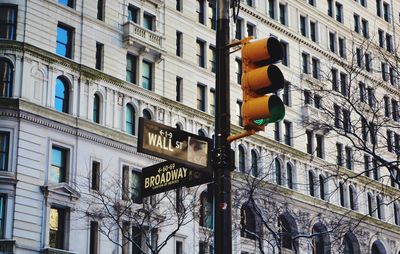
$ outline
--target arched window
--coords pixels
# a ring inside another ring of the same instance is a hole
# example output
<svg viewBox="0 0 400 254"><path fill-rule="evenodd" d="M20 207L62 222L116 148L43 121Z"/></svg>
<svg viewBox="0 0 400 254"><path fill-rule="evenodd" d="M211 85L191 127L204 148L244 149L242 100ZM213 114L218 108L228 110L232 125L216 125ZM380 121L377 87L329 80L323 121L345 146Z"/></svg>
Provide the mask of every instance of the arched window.
<svg viewBox="0 0 400 254"><path fill-rule="evenodd" d="M289 163L287 163L287 184L288 188L293 189L293 169L291 164Z"/></svg>
<svg viewBox="0 0 400 254"><path fill-rule="evenodd" d="M343 207L345 207L345 198L344 191L344 187L342 182L340 182L339 185L339 191L340 205Z"/></svg>
<svg viewBox="0 0 400 254"><path fill-rule="evenodd" d="M241 209L241 236L250 239L255 240L257 234L255 217L253 212L248 205L243 205Z"/></svg>
<svg viewBox="0 0 400 254"><path fill-rule="evenodd" d="M297 234L297 226L296 222L290 214L286 213L282 214L278 217L278 224L280 240L281 247L287 249L291 250L295 250L296 242L296 241L292 239L293 236Z"/></svg>
<svg viewBox="0 0 400 254"><path fill-rule="evenodd" d="M349 238L345 237L343 242L344 250L344 254L354 254L354 249L352 245L352 243Z"/></svg>
<svg viewBox="0 0 400 254"><path fill-rule="evenodd" d="M319 222L313 226L312 233L314 234L312 242L313 250L312 254L326 254L331 253L330 246L330 240L328 232L326 226Z"/></svg>
<svg viewBox="0 0 400 254"><path fill-rule="evenodd" d="M281 164L279 160L279 159L276 158L275 161L275 174L276 182L278 185L282 185L282 175Z"/></svg>
<svg viewBox="0 0 400 254"><path fill-rule="evenodd" d="M376 240L373 244L371 248L371 254L386 254L386 252L385 248L380 240Z"/></svg>
<svg viewBox="0 0 400 254"><path fill-rule="evenodd" d="M243 146L240 145L238 149L239 149L239 171L244 173L245 171L245 152Z"/></svg>
<svg viewBox="0 0 400 254"><path fill-rule="evenodd" d="M206 137L206 135L204 131L200 129L198 131L198 135L202 137Z"/></svg>
<svg viewBox="0 0 400 254"><path fill-rule="evenodd" d="M325 180L323 176L321 175L319 175L319 182L320 194L320 198L323 200L325 200Z"/></svg>
<svg viewBox="0 0 400 254"><path fill-rule="evenodd" d="M13 67L12 63L8 60L3 58L0 58L0 97L12 97L13 76Z"/></svg>
<svg viewBox="0 0 400 254"><path fill-rule="evenodd" d="M256 151L252 150L251 153L251 160L252 164L251 167L252 175L256 177L259 175L258 168L258 160Z"/></svg>
<svg viewBox="0 0 400 254"><path fill-rule="evenodd" d="M135 111L132 105L131 104L127 104L126 107L126 132L129 134L134 135L135 133Z"/></svg>
<svg viewBox="0 0 400 254"><path fill-rule="evenodd" d="M315 181L313 172L311 170L308 172L309 188L309 194L314 197L315 195Z"/></svg>
<svg viewBox="0 0 400 254"><path fill-rule="evenodd" d="M399 208L397 203L395 203L393 204L394 212L393 210L394 214L394 221L395 225L400 225L399 218Z"/></svg>
<svg viewBox="0 0 400 254"><path fill-rule="evenodd" d="M68 83L64 78L60 77L59 76L56 80L56 84L55 101L55 109L60 112L69 113L69 87Z"/></svg>
<svg viewBox="0 0 400 254"><path fill-rule="evenodd" d="M209 228L213 228L213 210L212 199L212 195L206 191L203 191L200 196L200 200L201 204L200 209L200 220L199 222L200 226L206 227Z"/></svg>
<svg viewBox="0 0 400 254"><path fill-rule="evenodd" d="M382 219L383 217L383 210L382 212L383 208L382 200L378 195L376 198L376 207L377 215L378 219Z"/></svg>
<svg viewBox="0 0 400 254"><path fill-rule="evenodd" d="M368 214L371 216L373 216L373 208L372 201L373 199L371 194L369 193L367 194L367 198Z"/></svg>
<svg viewBox="0 0 400 254"><path fill-rule="evenodd" d="M356 202L356 193L353 187L351 186L349 186L349 202L350 208L351 210L355 210L357 209Z"/></svg>
<svg viewBox="0 0 400 254"><path fill-rule="evenodd" d="M343 241L343 248L344 254L360 254L360 248L359 243L356 237L352 232L349 232L345 234Z"/></svg>
<svg viewBox="0 0 400 254"><path fill-rule="evenodd" d="M145 109L143 111L143 117L148 120L151 120L152 116L151 118L151 112L150 114L149 110Z"/></svg>
<svg viewBox="0 0 400 254"><path fill-rule="evenodd" d="M93 103L93 121L96 123L100 123L100 96L98 94L94 94Z"/></svg>

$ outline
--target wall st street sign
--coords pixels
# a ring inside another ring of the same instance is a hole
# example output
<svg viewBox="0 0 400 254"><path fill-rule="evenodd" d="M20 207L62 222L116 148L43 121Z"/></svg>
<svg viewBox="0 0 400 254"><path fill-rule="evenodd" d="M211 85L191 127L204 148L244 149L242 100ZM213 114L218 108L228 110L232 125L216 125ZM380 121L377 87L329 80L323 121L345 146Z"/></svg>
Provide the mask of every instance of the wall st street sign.
<svg viewBox="0 0 400 254"><path fill-rule="evenodd" d="M210 162L212 143L211 139L193 134L142 118L139 118L139 125L138 152L144 153L168 160L181 163L197 170L211 172Z"/></svg>
<svg viewBox="0 0 400 254"><path fill-rule="evenodd" d="M142 197L146 197L174 189L182 187L189 187L206 183L210 182L214 179L211 174L190 168L180 163L168 161L151 166L142 169L141 180L141 187Z"/></svg>

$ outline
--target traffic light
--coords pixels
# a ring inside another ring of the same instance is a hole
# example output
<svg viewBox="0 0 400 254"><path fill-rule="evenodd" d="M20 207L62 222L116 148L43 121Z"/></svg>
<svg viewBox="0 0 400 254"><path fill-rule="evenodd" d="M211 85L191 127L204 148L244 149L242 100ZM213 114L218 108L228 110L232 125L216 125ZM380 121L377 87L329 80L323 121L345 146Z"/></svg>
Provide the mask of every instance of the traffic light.
<svg viewBox="0 0 400 254"><path fill-rule="evenodd" d="M248 131L257 131L264 130L265 124L276 122L282 120L285 115L285 108L281 99L272 93L284 87L284 78L282 73L278 67L272 64L283 58L283 48L280 42L275 38L271 37L251 42L252 36L243 40L242 55L242 69L243 73L242 78L243 103L242 108L243 126Z"/></svg>

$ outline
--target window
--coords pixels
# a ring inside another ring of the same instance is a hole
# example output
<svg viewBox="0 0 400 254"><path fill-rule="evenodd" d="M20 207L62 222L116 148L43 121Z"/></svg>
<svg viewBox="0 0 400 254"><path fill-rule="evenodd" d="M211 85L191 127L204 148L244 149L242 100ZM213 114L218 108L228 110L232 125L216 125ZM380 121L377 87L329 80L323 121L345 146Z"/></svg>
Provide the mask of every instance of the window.
<svg viewBox="0 0 400 254"><path fill-rule="evenodd" d="M362 19L361 22L362 30L362 34L364 38L369 38L369 30L368 21L364 19Z"/></svg>
<svg viewBox="0 0 400 254"><path fill-rule="evenodd" d="M281 43L283 50L283 57L281 63L286 66L289 66L289 47L287 42L281 41Z"/></svg>
<svg viewBox="0 0 400 254"><path fill-rule="evenodd" d="M353 163L352 160L352 150L351 148L346 146L345 148L346 160L346 168L352 170Z"/></svg>
<svg viewBox="0 0 400 254"><path fill-rule="evenodd" d="M343 128L345 132L351 132L351 129L352 125L351 127L350 111L345 109L343 109Z"/></svg>
<svg viewBox="0 0 400 254"><path fill-rule="evenodd" d="M126 113L125 126L125 130L128 134L135 135L135 111L132 105L131 104L127 104L126 107Z"/></svg>
<svg viewBox="0 0 400 254"><path fill-rule="evenodd" d="M377 16L382 17L382 12L381 5L382 1L380 0L376 0L376 6L377 10L376 8L377 13L376 11Z"/></svg>
<svg viewBox="0 0 400 254"><path fill-rule="evenodd" d="M339 91L338 84L338 71L335 69L331 69L332 81L332 90L335 91Z"/></svg>
<svg viewBox="0 0 400 254"><path fill-rule="evenodd" d="M253 0L246 0L246 4L252 7L253 7Z"/></svg>
<svg viewBox="0 0 400 254"><path fill-rule="evenodd" d="M356 193L353 187L351 186L349 186L349 201L350 209L352 210L356 210Z"/></svg>
<svg viewBox="0 0 400 254"><path fill-rule="evenodd" d="M98 123L100 123L100 96L98 94L94 94L93 101L93 122Z"/></svg>
<svg viewBox="0 0 400 254"><path fill-rule="evenodd" d="M98 0L97 3L97 19L103 21L104 21L105 11L104 13L105 9L105 0Z"/></svg>
<svg viewBox="0 0 400 254"><path fill-rule="evenodd" d="M395 225L400 225L399 217L400 213L399 207L397 203L393 203L393 207L394 221Z"/></svg>
<svg viewBox="0 0 400 254"><path fill-rule="evenodd" d="M388 22L390 22L390 8L388 3L384 2L383 3L383 12L384 20Z"/></svg>
<svg viewBox="0 0 400 254"><path fill-rule="evenodd" d="M145 60L143 60L142 65L142 84L143 88L147 89L148 90L152 90L152 63L149 62Z"/></svg>
<svg viewBox="0 0 400 254"><path fill-rule="evenodd" d="M97 190L98 192L100 185L100 162L94 161L92 161L92 165L91 180L91 189L93 190Z"/></svg>
<svg viewBox="0 0 400 254"><path fill-rule="evenodd" d="M129 179L129 166L125 165L123 165L122 170L122 199L125 200L129 200Z"/></svg>
<svg viewBox="0 0 400 254"><path fill-rule="evenodd" d="M329 45L330 51L335 53L336 51L336 37L335 33L331 32L329 32Z"/></svg>
<svg viewBox="0 0 400 254"><path fill-rule="evenodd" d="M342 166L343 166L343 145L340 143L336 143L337 159L336 158L337 164L337 165Z"/></svg>
<svg viewBox="0 0 400 254"><path fill-rule="evenodd" d="M147 109L143 109L142 113L143 117L144 118L148 120L151 120L152 118L150 111Z"/></svg>
<svg viewBox="0 0 400 254"><path fill-rule="evenodd" d="M356 58L357 66L360 68L362 68L362 53L360 48L356 48Z"/></svg>
<svg viewBox="0 0 400 254"><path fill-rule="evenodd" d="M306 36L307 36L306 29L306 17L301 15L300 18L300 31L301 35Z"/></svg>
<svg viewBox="0 0 400 254"><path fill-rule="evenodd" d="M256 32L256 26L250 23L247 23L247 35L250 36L254 36L255 38Z"/></svg>
<svg viewBox="0 0 400 254"><path fill-rule="evenodd" d="M143 27L149 30L153 31L157 30L155 28L155 16L152 15L148 13L144 12L143 17Z"/></svg>
<svg viewBox="0 0 400 254"><path fill-rule="evenodd" d="M215 116L216 111L215 110L216 98L215 94L215 90L212 88L211 87L210 91L209 106L210 114L214 116Z"/></svg>
<svg viewBox="0 0 400 254"><path fill-rule="evenodd" d="M312 96L311 91L308 90L304 90L304 105L310 105L312 102Z"/></svg>
<svg viewBox="0 0 400 254"><path fill-rule="evenodd" d="M382 201L380 197L377 196L376 199L376 207L377 215L378 219L383 219L382 205Z"/></svg>
<svg viewBox="0 0 400 254"><path fill-rule="evenodd" d="M276 157L275 162L275 178L276 182L278 185L282 185L282 173L281 164L280 162Z"/></svg>
<svg viewBox="0 0 400 254"><path fill-rule="evenodd" d="M284 138L286 146L287 145L291 146L293 145L292 142L292 138L291 134L292 128L292 123L287 121L284 121L285 131Z"/></svg>
<svg viewBox="0 0 400 254"><path fill-rule="evenodd" d="M312 74L313 78L318 79L320 78L320 60L316 58L312 58Z"/></svg>
<svg viewBox="0 0 400 254"><path fill-rule="evenodd" d="M368 87L367 90L368 105L372 108L376 107L375 106L375 91L372 87Z"/></svg>
<svg viewBox="0 0 400 254"><path fill-rule="evenodd" d="M251 153L251 171L253 176L257 177L259 175L258 168L258 158L257 154L255 150L252 150Z"/></svg>
<svg viewBox="0 0 400 254"><path fill-rule="evenodd" d="M298 247L297 246L296 242L292 238L296 231L297 225L292 223L294 220L290 214L280 214L278 218L278 226L279 230L278 233L281 237L280 238L280 243L279 243L283 249L293 250ZM288 253L293 252L291 251Z"/></svg>
<svg viewBox="0 0 400 254"><path fill-rule="evenodd" d="M360 33L360 16L358 14L354 14L353 16L354 20L354 30L356 33Z"/></svg>
<svg viewBox="0 0 400 254"><path fill-rule="evenodd" d="M175 208L177 213L181 213L183 212L185 208L184 209L183 198L183 192L182 188L177 188L175 191Z"/></svg>
<svg viewBox="0 0 400 254"><path fill-rule="evenodd" d="M386 48L388 52L393 52L393 38L390 34L386 33Z"/></svg>
<svg viewBox="0 0 400 254"><path fill-rule="evenodd" d="M271 19L275 19L275 0L268 0L268 10L269 16Z"/></svg>
<svg viewBox="0 0 400 254"><path fill-rule="evenodd" d="M49 177L49 181L53 183L57 183L66 182L67 180L67 166L68 150L60 147L54 146L52 147L51 164L51 165Z"/></svg>
<svg viewBox="0 0 400 254"><path fill-rule="evenodd" d="M11 133L7 132L0 131L0 171L8 171L9 169L9 160L10 142L10 134ZM1 209L0 211L1 213Z"/></svg>
<svg viewBox="0 0 400 254"><path fill-rule="evenodd" d="M67 211L68 210L60 208L51 206L50 210L49 227L49 247L59 249L66 249L65 238L66 234L67 226L66 228L67 215Z"/></svg>
<svg viewBox="0 0 400 254"><path fill-rule="evenodd" d="M69 113L69 86L66 80L62 77L58 77L56 80L55 102L55 110L59 111L60 112Z"/></svg>
<svg viewBox="0 0 400 254"><path fill-rule="evenodd" d="M325 200L325 180L323 176L321 175L319 175L319 184L320 194L320 198L323 200Z"/></svg>
<svg viewBox="0 0 400 254"><path fill-rule="evenodd" d="M396 76L397 76L395 68L394 69L391 65L389 68L389 80L391 85L394 86L396 82L397 78Z"/></svg>
<svg viewBox="0 0 400 254"><path fill-rule="evenodd" d="M239 126L243 126L242 111L242 104L243 104L241 100L237 100L236 106L238 121Z"/></svg>
<svg viewBox="0 0 400 254"><path fill-rule="evenodd" d="M210 72L216 73L216 50L214 46L209 46L209 69L212 71Z"/></svg>
<svg viewBox="0 0 400 254"><path fill-rule="evenodd" d="M320 95L316 94L314 94L314 107L318 109L322 109L322 99Z"/></svg>
<svg viewBox="0 0 400 254"><path fill-rule="evenodd" d="M345 55L346 49L345 39L340 37L338 39L339 55L340 57L345 58L346 58L346 53Z"/></svg>
<svg viewBox="0 0 400 254"><path fill-rule="evenodd" d="M200 215L199 222L200 226L206 227L212 229L213 227L213 201L212 203L213 196L212 191L213 193L212 185L207 185L207 191L203 191L200 196L200 200L201 204L200 209Z"/></svg>
<svg viewBox="0 0 400 254"><path fill-rule="evenodd" d="M308 0L308 3L311 5L315 6L315 0Z"/></svg>
<svg viewBox="0 0 400 254"><path fill-rule="evenodd" d="M281 3L279 5L279 19L281 24L286 25L287 25L286 18L286 5L285 5Z"/></svg>
<svg viewBox="0 0 400 254"><path fill-rule="evenodd" d="M316 147L317 157L322 158L324 158L324 146L323 142L324 140L322 135L316 135Z"/></svg>
<svg viewBox="0 0 400 254"><path fill-rule="evenodd" d="M103 66L104 50L104 45L98 42L96 42L96 57L95 68L99 70L103 70Z"/></svg>
<svg viewBox="0 0 400 254"><path fill-rule="evenodd" d="M243 38L243 34L242 30L243 24L243 20L239 18L236 20L235 29L235 38L239 40Z"/></svg>
<svg viewBox="0 0 400 254"><path fill-rule="evenodd" d="M57 32L56 49L56 53L61 56L72 59L72 50L73 44L72 46L73 36L73 28L67 26L59 23L57 27Z"/></svg>
<svg viewBox="0 0 400 254"><path fill-rule="evenodd" d="M204 0L197 0L196 10L197 14L198 20L199 23L204 24L205 22L205 11Z"/></svg>
<svg viewBox="0 0 400 254"><path fill-rule="evenodd" d="M280 142L281 138L280 129L280 124L279 122L275 122L274 127L275 125L274 132L274 137L275 141L276 141Z"/></svg>
<svg viewBox="0 0 400 254"><path fill-rule="evenodd" d="M242 63L241 59L237 58L235 60L235 70L236 80L237 84L241 84L242 76Z"/></svg>
<svg viewBox="0 0 400 254"><path fill-rule="evenodd" d="M310 37L312 41L317 42L317 34L316 29L317 31L317 26L315 22L310 21Z"/></svg>
<svg viewBox="0 0 400 254"><path fill-rule="evenodd" d="M245 152L243 146L239 146L238 148L239 152L239 171L243 173L245 173Z"/></svg>
<svg viewBox="0 0 400 254"><path fill-rule="evenodd" d="M313 172L310 170L308 173L309 188L309 192L310 196L315 196L315 181Z"/></svg>
<svg viewBox="0 0 400 254"><path fill-rule="evenodd" d="M205 42L200 40L197 40L196 43L196 55L198 62L198 66L205 68Z"/></svg>
<svg viewBox="0 0 400 254"><path fill-rule="evenodd" d="M365 53L365 67L366 71L371 72L372 72L371 59L371 55L369 53Z"/></svg>
<svg viewBox="0 0 400 254"><path fill-rule="evenodd" d="M343 23L343 8L342 4L341 4L337 2L335 3L336 11L336 20Z"/></svg>
<svg viewBox="0 0 400 254"><path fill-rule="evenodd" d="M288 106L291 106L291 92L290 88L291 86L289 82L285 82L284 84L283 97L283 103Z"/></svg>
<svg viewBox="0 0 400 254"><path fill-rule="evenodd" d="M181 241L176 241L175 246L175 254L183 254L183 242Z"/></svg>
<svg viewBox="0 0 400 254"><path fill-rule="evenodd" d="M383 98L384 100L384 113L385 117L390 117L390 101L389 97L385 95Z"/></svg>
<svg viewBox="0 0 400 254"><path fill-rule="evenodd" d="M176 10L182 12L182 1L184 0L176 0Z"/></svg>
<svg viewBox="0 0 400 254"><path fill-rule="evenodd" d="M287 173L286 171L287 179L287 185L289 189L293 189L293 169L291 164L289 163L287 163Z"/></svg>
<svg viewBox="0 0 400 254"><path fill-rule="evenodd" d="M250 209L248 205L243 205L241 209L241 237L244 237L252 240L256 240L256 236L257 234L255 216L251 209Z"/></svg>
<svg viewBox="0 0 400 254"><path fill-rule="evenodd" d="M394 121L398 121L399 119L399 108L398 101L397 101L393 99L392 100L392 117Z"/></svg>
<svg viewBox="0 0 400 254"><path fill-rule="evenodd" d="M372 201L372 196L369 192L367 195L367 202L368 214L369 216L373 216L373 209L374 211Z"/></svg>
<svg viewBox="0 0 400 254"><path fill-rule="evenodd" d="M99 233L99 225L97 221L91 221L90 224L90 241L89 250L89 254L97 254L98 252Z"/></svg>
<svg viewBox="0 0 400 254"><path fill-rule="evenodd" d="M142 253L141 249L142 247L142 232L140 228L133 226L132 228L131 241L133 241L132 248L132 253ZM129 249L127 252L123 252L125 253L129 253ZM127 229L128 231L129 233L129 229ZM127 235L129 236L128 232ZM150 239L145 239L148 240ZM127 245L129 246L128 243Z"/></svg>
<svg viewBox="0 0 400 254"><path fill-rule="evenodd" d="M310 130L306 130L307 146L307 153L309 154L313 154L313 132Z"/></svg>
<svg viewBox="0 0 400 254"><path fill-rule="evenodd" d="M16 34L17 14L17 8L16 6L8 5L3 5L5 6L0 6L0 38L2 39L15 40L16 38Z"/></svg>
<svg viewBox="0 0 400 254"><path fill-rule="evenodd" d="M359 91L360 101L362 102L366 102L366 91L365 84L363 82L359 82Z"/></svg>
<svg viewBox="0 0 400 254"><path fill-rule="evenodd" d="M176 77L176 101L181 102L182 102L183 94L183 79L181 77L177 76Z"/></svg>
<svg viewBox="0 0 400 254"><path fill-rule="evenodd" d="M216 13L215 2L209 0L208 3L208 15L207 26L212 29L215 30L216 30Z"/></svg>
<svg viewBox="0 0 400 254"><path fill-rule="evenodd" d="M370 170L371 172L370 163L370 156L369 156L365 154L364 157L364 170L365 176L370 177Z"/></svg>
<svg viewBox="0 0 400 254"><path fill-rule="evenodd" d="M347 96L348 94L348 85L347 74L346 74L342 72L340 74L340 81L341 89L341 93L343 96Z"/></svg>
<svg viewBox="0 0 400 254"><path fill-rule="evenodd" d="M343 207L345 207L345 201L344 186L342 182L340 182L339 185L339 193L340 205Z"/></svg>
<svg viewBox="0 0 400 254"><path fill-rule="evenodd" d="M139 8L138 8L134 6L130 5L128 8L128 21L131 21L137 24L139 23Z"/></svg>
<svg viewBox="0 0 400 254"><path fill-rule="evenodd" d="M133 203L138 203L138 204L142 203L142 198L140 194L140 189L141 185L140 180L141 182L141 173L140 173L136 171L132 170L130 180L131 180L130 193L131 194L130 197ZM150 199L150 203L151 205L155 205L155 197L157 196L151 196Z"/></svg>
<svg viewBox="0 0 400 254"><path fill-rule="evenodd" d="M0 58L0 97L12 97L13 83L13 66L11 62L6 59L2 58ZM1 28L1 23L0 26Z"/></svg>
<svg viewBox="0 0 400 254"><path fill-rule="evenodd" d="M203 111L205 111L205 86L199 83L198 85L197 83L197 109Z"/></svg>
<svg viewBox="0 0 400 254"><path fill-rule="evenodd" d="M302 53L302 73L307 74L309 74L309 54L305 53Z"/></svg>
<svg viewBox="0 0 400 254"><path fill-rule="evenodd" d="M6 214L6 208L7 196L3 194L1 195L0 196L0 239L4 239L5 237L5 232Z"/></svg>
<svg viewBox="0 0 400 254"><path fill-rule="evenodd" d="M127 54L127 58L126 75L126 81L132 83L136 83L137 81L137 57L133 55L129 54Z"/></svg>
<svg viewBox="0 0 400 254"><path fill-rule="evenodd" d="M176 31L176 55L182 57L182 53L183 37L182 32L178 31Z"/></svg>
<svg viewBox="0 0 400 254"><path fill-rule="evenodd" d="M337 128L341 128L341 120L340 115L341 117L340 111L340 107L338 105L334 104L334 126Z"/></svg>
<svg viewBox="0 0 400 254"><path fill-rule="evenodd" d="M74 0L58 0L59 3L63 5L67 6L71 8L74 8Z"/></svg>
<svg viewBox="0 0 400 254"><path fill-rule="evenodd" d="M333 17L333 0L327 0L328 8L327 14L331 17Z"/></svg>
<svg viewBox="0 0 400 254"><path fill-rule="evenodd" d="M382 48L384 48L385 41L384 40L384 31L380 29L378 29L378 38L379 46Z"/></svg>
<svg viewBox="0 0 400 254"><path fill-rule="evenodd" d="M381 72L382 78L384 81L388 81L388 74L387 76L388 71L387 64L383 62L381 62Z"/></svg>

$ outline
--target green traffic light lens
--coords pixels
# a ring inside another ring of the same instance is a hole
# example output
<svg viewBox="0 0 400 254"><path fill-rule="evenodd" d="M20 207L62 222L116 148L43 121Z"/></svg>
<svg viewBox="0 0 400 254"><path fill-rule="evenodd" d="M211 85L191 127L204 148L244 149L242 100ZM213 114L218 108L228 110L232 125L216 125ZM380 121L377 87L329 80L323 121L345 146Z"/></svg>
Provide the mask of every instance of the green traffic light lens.
<svg viewBox="0 0 400 254"><path fill-rule="evenodd" d="M254 124L261 126L266 124L280 121L284 118L285 114L285 108L283 103L279 97L275 95L270 95L270 97L268 101L268 104L270 115L269 117L261 119L253 120Z"/></svg>

